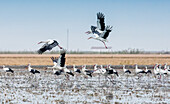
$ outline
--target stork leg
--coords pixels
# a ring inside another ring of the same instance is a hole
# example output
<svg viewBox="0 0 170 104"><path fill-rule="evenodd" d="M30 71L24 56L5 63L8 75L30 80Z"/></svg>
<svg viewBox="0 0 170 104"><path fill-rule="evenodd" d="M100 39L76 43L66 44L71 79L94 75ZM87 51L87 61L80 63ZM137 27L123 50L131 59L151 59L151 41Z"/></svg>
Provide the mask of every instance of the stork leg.
<svg viewBox="0 0 170 104"><path fill-rule="evenodd" d="M102 41L105 46L106 50L107 48L107 47L104 41Z"/></svg>
<svg viewBox="0 0 170 104"><path fill-rule="evenodd" d="M88 40L92 38L94 37L89 37Z"/></svg>

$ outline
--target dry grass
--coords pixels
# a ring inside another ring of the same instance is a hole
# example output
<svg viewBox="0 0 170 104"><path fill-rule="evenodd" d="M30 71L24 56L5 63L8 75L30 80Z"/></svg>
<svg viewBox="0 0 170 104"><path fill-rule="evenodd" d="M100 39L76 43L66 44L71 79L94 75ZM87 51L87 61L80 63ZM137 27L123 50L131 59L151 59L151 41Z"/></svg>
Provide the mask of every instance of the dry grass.
<svg viewBox="0 0 170 104"><path fill-rule="evenodd" d="M107 65L105 64L120 65L124 64L128 65L132 65L136 64L143 65L152 65L156 63L158 63L162 64L166 63L170 64L170 55L164 55L150 54L146 55L140 54L134 54L126 55L128 54L123 55L109 54L72 54L67 54L66 57L66 64L69 65L73 65L73 64L77 65L81 65L85 64L90 65L99 64ZM41 55L29 54L0 54L0 65L26 65L29 63L31 63L33 65L53 65L53 64L50 58L52 56L58 57L60 55L58 54L56 55L52 54L48 55L48 54Z"/></svg>

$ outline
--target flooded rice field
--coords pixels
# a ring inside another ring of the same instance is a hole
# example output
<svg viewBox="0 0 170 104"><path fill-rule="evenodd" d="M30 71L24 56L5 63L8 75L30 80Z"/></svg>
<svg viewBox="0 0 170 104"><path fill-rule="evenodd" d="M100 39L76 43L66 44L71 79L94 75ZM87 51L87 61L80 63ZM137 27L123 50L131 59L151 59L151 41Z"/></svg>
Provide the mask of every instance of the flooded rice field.
<svg viewBox="0 0 170 104"><path fill-rule="evenodd" d="M161 78L156 77L152 74L153 75L135 75L133 69L131 75L124 75L122 69L118 70L119 77L113 76L108 76L106 77L102 75L95 75L91 78L80 74L75 74L75 77L70 76L69 78L64 75L57 76L53 74L52 70L41 70L41 74L32 75L29 71L23 69L14 69L14 74L6 73L2 70L0 70L0 104L12 103L16 104L47 104L51 103L53 104L58 103L64 104L71 103L69 104L77 103L84 104L82 103L90 104L90 103L94 104L105 103L109 104L118 103L137 103L135 104L142 103L166 103L170 102L170 80L168 76L161 76Z"/></svg>

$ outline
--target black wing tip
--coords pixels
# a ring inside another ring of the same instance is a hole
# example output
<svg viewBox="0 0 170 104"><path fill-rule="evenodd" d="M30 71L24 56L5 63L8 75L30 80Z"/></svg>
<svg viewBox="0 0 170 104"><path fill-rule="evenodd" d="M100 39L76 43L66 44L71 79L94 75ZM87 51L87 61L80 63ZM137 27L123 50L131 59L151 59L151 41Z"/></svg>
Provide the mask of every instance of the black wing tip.
<svg viewBox="0 0 170 104"><path fill-rule="evenodd" d="M36 70L35 73L40 73L40 71Z"/></svg>
<svg viewBox="0 0 170 104"><path fill-rule="evenodd" d="M105 16L102 12L98 12L97 15L98 19L106 17Z"/></svg>
<svg viewBox="0 0 170 104"><path fill-rule="evenodd" d="M113 26L108 25L107 27L106 25L106 31L112 31Z"/></svg>
<svg viewBox="0 0 170 104"><path fill-rule="evenodd" d="M44 52L40 50L37 51L38 54L42 54Z"/></svg>

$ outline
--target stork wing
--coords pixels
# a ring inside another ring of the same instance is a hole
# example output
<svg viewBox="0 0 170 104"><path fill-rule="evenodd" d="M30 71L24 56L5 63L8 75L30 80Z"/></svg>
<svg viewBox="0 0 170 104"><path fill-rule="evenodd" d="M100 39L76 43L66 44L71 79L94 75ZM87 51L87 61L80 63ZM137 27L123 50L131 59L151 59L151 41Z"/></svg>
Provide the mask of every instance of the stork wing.
<svg viewBox="0 0 170 104"><path fill-rule="evenodd" d="M102 34L101 33L97 31L99 30L95 29L98 27L92 26L91 25L91 30L93 34L97 37L100 37L98 36Z"/></svg>
<svg viewBox="0 0 170 104"><path fill-rule="evenodd" d="M50 50L55 47L59 44L55 39L53 43L48 45L48 50Z"/></svg>
<svg viewBox="0 0 170 104"><path fill-rule="evenodd" d="M45 51L50 50L59 44L55 39L54 42L50 44L47 43L42 46L43 47L39 49L38 52L40 54L44 53Z"/></svg>
<svg viewBox="0 0 170 104"><path fill-rule="evenodd" d="M63 49L61 53L59 58L58 59L57 65L61 67L64 67L65 65L65 57L66 51Z"/></svg>
<svg viewBox="0 0 170 104"><path fill-rule="evenodd" d="M37 52L40 54L44 53L47 49L48 51L48 44L47 43L43 45Z"/></svg>
<svg viewBox="0 0 170 104"><path fill-rule="evenodd" d="M99 12L98 14L97 12L97 25L98 29L100 29L102 31L106 30L105 29L104 16L105 18L104 14Z"/></svg>
<svg viewBox="0 0 170 104"><path fill-rule="evenodd" d="M109 34L112 30L112 26L107 26L105 30L106 31L102 33L101 36L102 38L106 39L109 35Z"/></svg>
<svg viewBox="0 0 170 104"><path fill-rule="evenodd" d="M59 60L55 57L51 57L52 62L53 60L54 66L57 66L57 61Z"/></svg>

